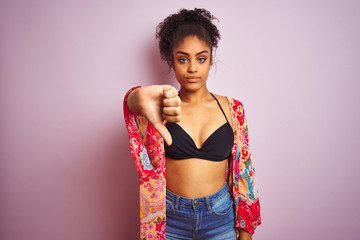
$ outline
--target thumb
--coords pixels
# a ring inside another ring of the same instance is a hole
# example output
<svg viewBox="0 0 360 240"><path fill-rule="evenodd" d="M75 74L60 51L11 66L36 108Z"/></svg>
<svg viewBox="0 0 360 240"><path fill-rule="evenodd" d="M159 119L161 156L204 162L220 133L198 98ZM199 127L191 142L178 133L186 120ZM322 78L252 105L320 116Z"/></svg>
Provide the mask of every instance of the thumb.
<svg viewBox="0 0 360 240"><path fill-rule="evenodd" d="M155 123L153 126L159 133L165 141L168 144L166 145L171 145L172 143L172 139L171 135L168 130L165 126L164 124L160 123Z"/></svg>

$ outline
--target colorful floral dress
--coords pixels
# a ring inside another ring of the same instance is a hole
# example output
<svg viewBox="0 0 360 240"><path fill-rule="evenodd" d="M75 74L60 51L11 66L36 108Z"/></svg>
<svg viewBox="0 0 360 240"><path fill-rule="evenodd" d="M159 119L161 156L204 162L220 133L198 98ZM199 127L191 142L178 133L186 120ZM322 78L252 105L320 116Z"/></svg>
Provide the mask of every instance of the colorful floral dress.
<svg viewBox="0 0 360 240"><path fill-rule="evenodd" d="M140 195L140 239L145 240L154 239L165 240L166 228L166 176L165 167L164 144L162 137L143 116L133 115L128 109L126 103L126 99L132 88L126 94L124 100L124 116L127 129L129 134L130 147L139 175ZM234 144L232 150L232 154L227 164L226 179L234 204L235 220L235 228L238 234L241 228L253 234L257 226L261 224L260 205L258 195L258 191L255 184L255 171L253 166L249 149L248 128L242 103L240 101L227 97L229 104L233 124L234 136Z"/></svg>

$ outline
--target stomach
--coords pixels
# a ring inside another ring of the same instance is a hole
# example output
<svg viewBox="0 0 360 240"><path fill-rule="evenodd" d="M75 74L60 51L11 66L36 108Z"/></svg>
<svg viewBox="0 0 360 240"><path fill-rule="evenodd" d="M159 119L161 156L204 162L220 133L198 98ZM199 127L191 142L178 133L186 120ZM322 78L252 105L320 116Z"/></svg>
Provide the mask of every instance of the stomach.
<svg viewBox="0 0 360 240"><path fill-rule="evenodd" d="M194 158L177 160L166 157L166 175L167 189L176 194L188 198L199 198L208 196L216 192L222 188L225 182L226 174L227 159L218 162Z"/></svg>

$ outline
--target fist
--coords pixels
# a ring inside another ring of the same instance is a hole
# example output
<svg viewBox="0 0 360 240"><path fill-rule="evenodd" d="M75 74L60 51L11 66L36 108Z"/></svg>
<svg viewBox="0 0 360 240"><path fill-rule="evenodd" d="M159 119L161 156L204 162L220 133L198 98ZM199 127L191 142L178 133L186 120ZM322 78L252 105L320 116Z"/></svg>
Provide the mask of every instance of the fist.
<svg viewBox="0 0 360 240"><path fill-rule="evenodd" d="M179 122L181 117L181 101L178 95L178 92L174 87L165 85L163 90L162 109L162 116L165 121L170 122Z"/></svg>
<svg viewBox="0 0 360 240"><path fill-rule="evenodd" d="M130 93L128 97L127 102L128 107L132 113L137 114L143 115L161 135L168 145L172 145L172 139L170 134L165 126L165 122L176 122L180 121L181 113L181 101L178 95L178 91L173 87L169 85L152 85L150 86L142 87L134 90Z"/></svg>

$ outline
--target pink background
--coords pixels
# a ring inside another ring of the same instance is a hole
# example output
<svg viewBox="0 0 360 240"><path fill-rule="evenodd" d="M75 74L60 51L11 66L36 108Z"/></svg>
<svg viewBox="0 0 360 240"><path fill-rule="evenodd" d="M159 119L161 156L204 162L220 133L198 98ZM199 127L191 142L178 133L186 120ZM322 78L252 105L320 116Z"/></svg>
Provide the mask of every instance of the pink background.
<svg viewBox="0 0 360 240"><path fill-rule="evenodd" d="M244 103L250 128L250 141L260 194L263 224L256 231L254 239L272 240L323 239L357 239L360 226L360 171L360 129L359 84L360 76L360 2L355 0L255 1L170 1L162 0L125 2L120 1L38 0L27 1L1 0L0 5L0 190L0 240L101 240L138 239L138 176L131 158L122 110L122 101L125 93L131 86L168 83L176 85L173 76L167 74L166 65L160 61L154 34L156 25L166 16L183 8L203 7L209 10L220 20L218 24L222 37L215 58L216 67L212 69L208 84L210 91L238 99Z"/></svg>

